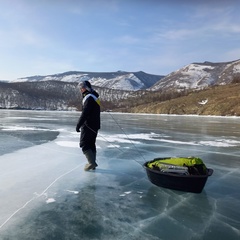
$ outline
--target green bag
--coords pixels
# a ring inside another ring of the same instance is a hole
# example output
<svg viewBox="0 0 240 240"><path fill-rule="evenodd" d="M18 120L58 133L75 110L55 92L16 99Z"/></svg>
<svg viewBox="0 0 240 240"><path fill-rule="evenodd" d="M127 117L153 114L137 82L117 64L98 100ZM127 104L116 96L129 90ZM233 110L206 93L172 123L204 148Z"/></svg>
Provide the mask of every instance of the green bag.
<svg viewBox="0 0 240 240"><path fill-rule="evenodd" d="M184 167L187 167L190 175L204 175L207 173L207 169L205 165L202 160L202 159L195 157L188 157L186 158L182 157L179 157L175 158L157 159L152 160L154 161L149 162L147 166L151 169L157 169L161 171L161 169L165 167L167 165L172 165Z"/></svg>

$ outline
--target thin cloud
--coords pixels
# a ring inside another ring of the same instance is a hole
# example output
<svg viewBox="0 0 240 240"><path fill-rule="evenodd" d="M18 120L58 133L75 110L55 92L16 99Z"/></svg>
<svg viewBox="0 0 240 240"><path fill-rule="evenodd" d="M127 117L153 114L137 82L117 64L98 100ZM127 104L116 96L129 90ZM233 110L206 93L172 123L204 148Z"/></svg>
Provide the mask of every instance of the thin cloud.
<svg viewBox="0 0 240 240"><path fill-rule="evenodd" d="M218 32L222 32L222 34L239 34L240 32L240 25L225 21L223 21L223 22L215 24L215 25L211 27L211 29L216 31Z"/></svg>
<svg viewBox="0 0 240 240"><path fill-rule="evenodd" d="M198 30L186 29L173 29L168 31L167 31L163 33L160 33L158 37L160 38L164 38L170 40L183 40L190 37L195 37L197 32L199 32Z"/></svg>
<svg viewBox="0 0 240 240"><path fill-rule="evenodd" d="M115 40L118 42L124 44L130 44L128 45L135 44L140 42L142 41L138 38L133 36L127 35L120 37Z"/></svg>

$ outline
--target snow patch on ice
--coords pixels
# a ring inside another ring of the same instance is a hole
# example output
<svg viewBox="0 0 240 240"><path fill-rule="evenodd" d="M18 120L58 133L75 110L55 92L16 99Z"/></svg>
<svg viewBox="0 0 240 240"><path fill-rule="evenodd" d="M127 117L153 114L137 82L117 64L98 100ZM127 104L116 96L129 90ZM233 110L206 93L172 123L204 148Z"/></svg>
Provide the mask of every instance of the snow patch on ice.
<svg viewBox="0 0 240 240"><path fill-rule="evenodd" d="M132 193L132 191L128 191L124 192L125 193L118 195L122 197L123 197Z"/></svg>
<svg viewBox="0 0 240 240"><path fill-rule="evenodd" d="M70 193L76 194L80 193L78 191L70 190L65 190Z"/></svg>
<svg viewBox="0 0 240 240"><path fill-rule="evenodd" d="M59 121L59 119L55 118L51 118L37 117L5 117L8 119L17 119L26 120L24 119L29 120L36 120L51 121Z"/></svg>
<svg viewBox="0 0 240 240"><path fill-rule="evenodd" d="M66 131L63 129L54 129L56 130L52 129L43 128L31 127L15 126L7 126L3 128L0 130L5 131L46 131L50 132L49 131L53 132L60 131L58 132L62 131Z"/></svg>
<svg viewBox="0 0 240 240"><path fill-rule="evenodd" d="M200 141L199 143L202 145L208 146L223 147L231 147L240 146L240 141L233 140L223 139L219 139L221 140L211 141Z"/></svg>
<svg viewBox="0 0 240 240"><path fill-rule="evenodd" d="M115 145L112 144L106 147L111 148L120 148L120 145L117 145L113 144Z"/></svg>
<svg viewBox="0 0 240 240"><path fill-rule="evenodd" d="M39 129L35 127L29 127L13 126L8 126L4 128L1 130L6 131L35 131L37 130L46 131L46 129Z"/></svg>
<svg viewBox="0 0 240 240"><path fill-rule="evenodd" d="M122 143L129 143L140 144L140 142L138 141L132 141L129 139L130 138L122 134L117 134L119 135L113 135L109 137L110 136L106 137L108 136L104 136L104 141L111 143L115 142ZM113 144L114 146L116 145L114 144Z"/></svg>
<svg viewBox="0 0 240 240"><path fill-rule="evenodd" d="M114 142L123 143L129 143L138 144L142 143L139 141L135 141L139 139L140 140L144 139L145 140L155 140L157 141L159 137L163 137L163 136L162 134L157 134L153 133L147 134L143 133L139 133L137 134L127 134L129 135L123 134L118 134L112 135L110 136L101 134L101 137L106 141L110 143ZM166 136L164 136L164 137L168 137Z"/></svg>
<svg viewBox="0 0 240 240"><path fill-rule="evenodd" d="M158 141L164 142L178 144L193 145L200 145L198 143L194 142L189 142L179 141L173 140L161 139Z"/></svg>
<svg viewBox="0 0 240 240"><path fill-rule="evenodd" d="M47 204L52 203L57 201L53 198L48 198L46 201Z"/></svg>
<svg viewBox="0 0 240 240"><path fill-rule="evenodd" d="M79 143L75 141L56 141L55 143L60 146L67 147L69 147L74 148L79 147Z"/></svg>
<svg viewBox="0 0 240 240"><path fill-rule="evenodd" d="M190 141L188 142L184 141L180 141L172 139L166 139L170 137L169 136L161 134L152 133L148 134L142 133L138 133L140 134L129 134L127 135L123 134L119 134L111 135L110 137L104 136L104 140L111 144L107 147L110 148L118 148L122 147L119 145L115 145L116 142L121 143L139 144L142 142L140 141L136 141L137 139L144 140L162 142L170 143L174 144L189 145L196 146L203 145L208 146L225 147L229 147L240 146L240 141L233 140L229 139L223 139L212 141L199 141L201 142L195 141Z"/></svg>

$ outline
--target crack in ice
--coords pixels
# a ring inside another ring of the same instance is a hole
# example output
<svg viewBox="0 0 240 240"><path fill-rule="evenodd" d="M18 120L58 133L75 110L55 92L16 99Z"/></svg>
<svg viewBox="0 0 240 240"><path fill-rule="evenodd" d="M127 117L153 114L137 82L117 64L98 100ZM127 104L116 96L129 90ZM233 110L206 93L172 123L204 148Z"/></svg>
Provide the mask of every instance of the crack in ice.
<svg viewBox="0 0 240 240"><path fill-rule="evenodd" d="M81 164L79 165L78 165L70 170L64 173L58 177L51 183L45 188L41 194L34 193L35 196L33 197L29 200L21 207L19 208L13 213L0 225L0 229L6 225L16 214L22 210L29 204L36 199L40 198L42 196L46 195L47 190L52 187L55 183L63 177L77 169L81 166L83 165Z"/></svg>

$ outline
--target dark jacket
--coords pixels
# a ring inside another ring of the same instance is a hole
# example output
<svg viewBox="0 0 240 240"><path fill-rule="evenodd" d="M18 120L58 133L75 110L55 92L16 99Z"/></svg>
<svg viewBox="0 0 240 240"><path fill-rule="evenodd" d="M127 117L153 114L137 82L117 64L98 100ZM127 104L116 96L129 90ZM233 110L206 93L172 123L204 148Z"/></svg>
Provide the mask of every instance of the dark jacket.
<svg viewBox="0 0 240 240"><path fill-rule="evenodd" d="M100 128L100 106L92 96L89 96L85 101L82 107L82 113L78 121L76 128L77 132L82 126L88 127L97 132ZM98 98L99 96L97 92L95 91L91 92L85 91L83 94L83 98L89 94L92 94Z"/></svg>

